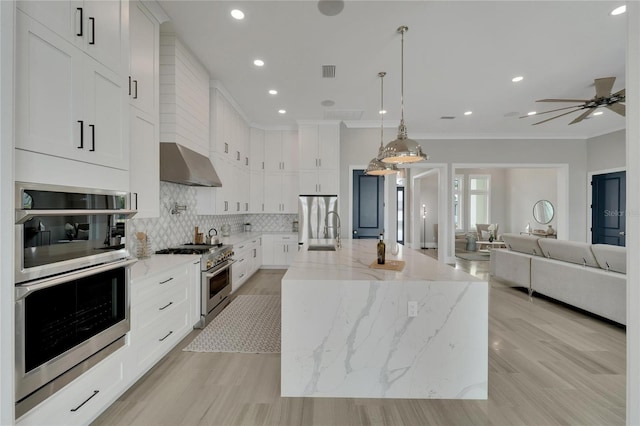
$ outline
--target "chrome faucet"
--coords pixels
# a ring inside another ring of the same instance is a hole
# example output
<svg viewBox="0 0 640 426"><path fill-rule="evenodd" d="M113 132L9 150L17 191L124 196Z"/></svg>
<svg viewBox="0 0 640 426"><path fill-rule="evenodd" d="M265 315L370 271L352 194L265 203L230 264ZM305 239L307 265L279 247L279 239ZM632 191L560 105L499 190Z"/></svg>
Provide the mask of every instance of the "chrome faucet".
<svg viewBox="0 0 640 426"><path fill-rule="evenodd" d="M328 228L330 228L330 226L328 226L328 219L330 214L335 214L337 218L338 222L337 226L336 243L338 248L341 248L341 236L340 238L341 230L341 222L340 217L338 213L334 211L330 211L326 213L325 219L324 234L325 238L328 238Z"/></svg>

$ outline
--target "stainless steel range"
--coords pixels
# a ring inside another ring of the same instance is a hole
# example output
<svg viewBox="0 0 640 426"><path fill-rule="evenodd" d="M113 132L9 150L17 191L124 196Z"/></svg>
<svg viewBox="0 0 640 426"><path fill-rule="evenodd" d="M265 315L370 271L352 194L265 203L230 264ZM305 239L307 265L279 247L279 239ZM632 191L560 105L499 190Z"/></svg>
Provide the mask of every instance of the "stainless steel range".
<svg viewBox="0 0 640 426"><path fill-rule="evenodd" d="M228 305L230 301L228 296L231 292L232 286L231 280L232 276L232 264L236 262L232 257L234 254L232 245L204 245L186 244L180 246L157 251L156 254L198 254L202 257L200 258L201 280L201 321L194 327L202 328Z"/></svg>

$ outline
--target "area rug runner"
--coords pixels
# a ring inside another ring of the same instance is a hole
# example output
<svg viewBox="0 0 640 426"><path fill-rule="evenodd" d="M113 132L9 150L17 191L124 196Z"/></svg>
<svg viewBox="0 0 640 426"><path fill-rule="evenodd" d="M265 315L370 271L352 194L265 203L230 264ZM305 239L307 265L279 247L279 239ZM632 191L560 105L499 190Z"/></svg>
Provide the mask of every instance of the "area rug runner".
<svg viewBox="0 0 640 426"><path fill-rule="evenodd" d="M240 295L235 298L218 316L214 318L190 344L182 350L197 352L228 352L251 353L279 353L281 336L281 296L253 295Z"/></svg>
<svg viewBox="0 0 640 426"><path fill-rule="evenodd" d="M470 252L468 253L456 253L456 257L466 260L475 261L489 261L491 256L487 253L478 253Z"/></svg>

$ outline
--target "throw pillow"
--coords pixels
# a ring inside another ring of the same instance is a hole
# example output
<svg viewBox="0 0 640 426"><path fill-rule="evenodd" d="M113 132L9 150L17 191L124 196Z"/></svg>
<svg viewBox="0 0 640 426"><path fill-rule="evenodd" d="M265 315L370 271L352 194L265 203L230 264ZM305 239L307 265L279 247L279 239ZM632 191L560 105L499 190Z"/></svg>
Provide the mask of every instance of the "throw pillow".
<svg viewBox="0 0 640 426"><path fill-rule="evenodd" d="M482 230L481 233L481 237L483 241L488 241L490 237L490 233L491 232Z"/></svg>

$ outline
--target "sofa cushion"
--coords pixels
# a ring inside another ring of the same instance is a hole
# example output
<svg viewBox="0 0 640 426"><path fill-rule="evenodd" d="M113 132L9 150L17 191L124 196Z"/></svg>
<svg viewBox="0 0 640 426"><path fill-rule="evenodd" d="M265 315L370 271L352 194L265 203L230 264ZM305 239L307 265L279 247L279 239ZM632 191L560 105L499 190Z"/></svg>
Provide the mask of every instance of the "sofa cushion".
<svg viewBox="0 0 640 426"><path fill-rule="evenodd" d="M585 242L581 242L541 238L538 242L543 254L545 257L582 265L599 268L599 266L591 250L591 244Z"/></svg>
<svg viewBox="0 0 640 426"><path fill-rule="evenodd" d="M603 244L593 244L591 248L597 262L602 269L609 270L621 273L626 274L626 247L622 247Z"/></svg>
<svg viewBox="0 0 640 426"><path fill-rule="evenodd" d="M539 238L527 235L523 235L506 233L507 234L502 234L502 239L510 250L523 253L540 256L542 252L540 247L538 243Z"/></svg>

